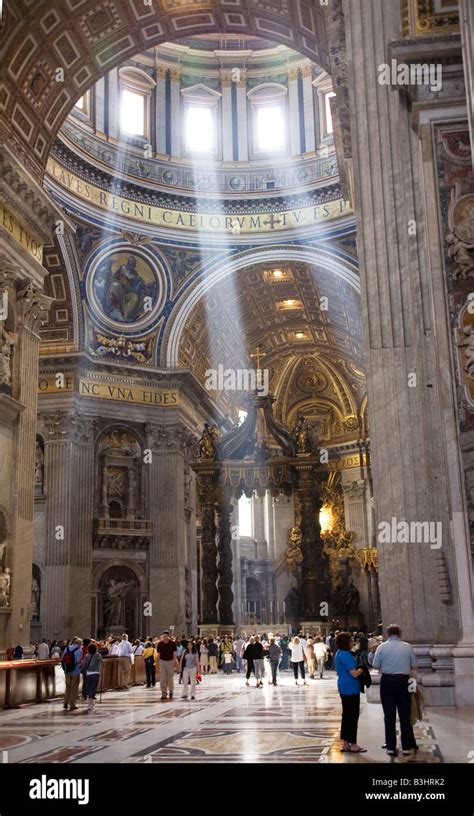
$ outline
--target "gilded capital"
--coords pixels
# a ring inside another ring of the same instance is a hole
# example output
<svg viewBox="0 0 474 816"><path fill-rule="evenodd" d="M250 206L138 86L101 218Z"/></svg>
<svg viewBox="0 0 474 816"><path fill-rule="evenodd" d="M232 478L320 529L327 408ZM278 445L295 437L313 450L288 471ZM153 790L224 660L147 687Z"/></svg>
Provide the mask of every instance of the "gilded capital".
<svg viewBox="0 0 474 816"><path fill-rule="evenodd" d="M92 417L85 416L79 411L74 409L70 410L59 410L49 413L40 413L38 416L38 430L44 438L45 442L71 441L91 444L94 439L96 427L96 420Z"/></svg>
<svg viewBox="0 0 474 816"><path fill-rule="evenodd" d="M44 294L32 283L27 281L22 283L18 289L16 297L18 317L20 322L34 333L38 335L42 324L47 322L49 310L54 300Z"/></svg>

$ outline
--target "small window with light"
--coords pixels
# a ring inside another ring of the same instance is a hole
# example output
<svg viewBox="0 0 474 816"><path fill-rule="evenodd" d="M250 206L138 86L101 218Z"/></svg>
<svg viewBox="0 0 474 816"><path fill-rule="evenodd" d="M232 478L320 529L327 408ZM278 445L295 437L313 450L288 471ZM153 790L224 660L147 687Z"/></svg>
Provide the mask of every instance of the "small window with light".
<svg viewBox="0 0 474 816"><path fill-rule="evenodd" d="M333 144L333 123L331 109L331 99L337 95L333 91L331 78L326 72L322 72L312 83L317 95L317 103L316 107L317 113L317 126L318 142L321 146Z"/></svg>
<svg viewBox="0 0 474 816"><path fill-rule="evenodd" d="M248 97L252 113L252 143L254 156L275 155L284 155L288 148L287 87L274 83L264 83L249 91Z"/></svg>
<svg viewBox="0 0 474 816"><path fill-rule="evenodd" d="M151 93L155 84L153 80L144 70L127 67L119 70L120 92L120 133L127 137L142 139L147 139L149 132L150 108Z"/></svg>
<svg viewBox="0 0 474 816"><path fill-rule="evenodd" d="M77 115L82 121L89 118L89 92L86 92L77 100L75 104L73 109L73 113Z"/></svg>
<svg viewBox="0 0 474 816"><path fill-rule="evenodd" d="M333 123L332 119L330 99L336 95L333 91L326 94L324 98L325 100L325 116L326 132L329 136L333 134Z"/></svg>
<svg viewBox="0 0 474 816"><path fill-rule="evenodd" d="M123 88L121 97L120 108L120 131L126 134L141 136L145 136L146 123L145 120L145 95L127 88Z"/></svg>
<svg viewBox="0 0 474 816"><path fill-rule="evenodd" d="M220 93L200 83L194 86L181 90L184 109L184 153L191 156L217 156L218 150L218 135L217 121L221 97Z"/></svg>

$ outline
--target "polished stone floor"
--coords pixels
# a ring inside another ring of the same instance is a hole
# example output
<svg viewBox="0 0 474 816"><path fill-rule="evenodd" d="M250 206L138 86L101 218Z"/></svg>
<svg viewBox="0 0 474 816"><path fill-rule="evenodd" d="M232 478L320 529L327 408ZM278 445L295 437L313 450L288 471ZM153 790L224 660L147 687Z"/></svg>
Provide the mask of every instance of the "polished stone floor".
<svg viewBox="0 0 474 816"><path fill-rule="evenodd" d="M161 702L159 688L148 690L140 686L124 692L106 692L91 713L81 704L76 712L64 712L61 700L0 713L0 750L3 762L18 763L50 762L59 763L100 763L104 762L147 763L237 762L386 763L391 762L381 747L383 740L383 716L380 704L366 702L364 696L359 724L359 743L368 749L366 754L350 755L339 751L340 704L334 674L296 687L292 675L284 671L277 687L266 685L260 689L255 688L255 681L247 688L242 674L207 676L198 687L195 701L181 701L182 686L175 685L175 695L173 701ZM415 760L401 757L396 762L438 763L447 762L468 762L473 755L474 711L470 709L433 708L425 710L424 720L414 727L420 750Z"/></svg>

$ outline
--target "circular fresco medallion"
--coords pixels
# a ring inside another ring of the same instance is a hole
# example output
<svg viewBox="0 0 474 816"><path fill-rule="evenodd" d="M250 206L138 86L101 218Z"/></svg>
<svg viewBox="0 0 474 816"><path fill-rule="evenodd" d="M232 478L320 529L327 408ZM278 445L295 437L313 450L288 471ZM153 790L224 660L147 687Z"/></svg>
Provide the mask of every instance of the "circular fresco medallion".
<svg viewBox="0 0 474 816"><path fill-rule="evenodd" d="M452 218L454 230L459 238L465 243L471 246L474 245L474 194L466 194L457 200L453 209Z"/></svg>
<svg viewBox="0 0 474 816"><path fill-rule="evenodd" d="M126 245L115 246L95 257L88 272L87 283L88 301L96 316L109 327L123 332L128 327L140 330L151 324L159 316L164 304L166 290L164 273L157 260L144 250Z"/></svg>

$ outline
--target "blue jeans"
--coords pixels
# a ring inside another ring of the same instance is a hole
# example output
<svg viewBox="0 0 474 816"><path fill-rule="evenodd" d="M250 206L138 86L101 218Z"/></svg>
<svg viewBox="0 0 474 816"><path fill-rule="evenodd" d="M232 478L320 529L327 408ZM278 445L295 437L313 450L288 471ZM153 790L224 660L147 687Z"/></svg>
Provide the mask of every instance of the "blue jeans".
<svg viewBox="0 0 474 816"><path fill-rule="evenodd" d="M100 674L91 674L86 676L85 680L86 682L86 693L87 699L95 699L95 696L99 680Z"/></svg>
<svg viewBox="0 0 474 816"><path fill-rule="evenodd" d="M242 670L243 660L241 656L237 654L236 655L236 669L239 673Z"/></svg>

